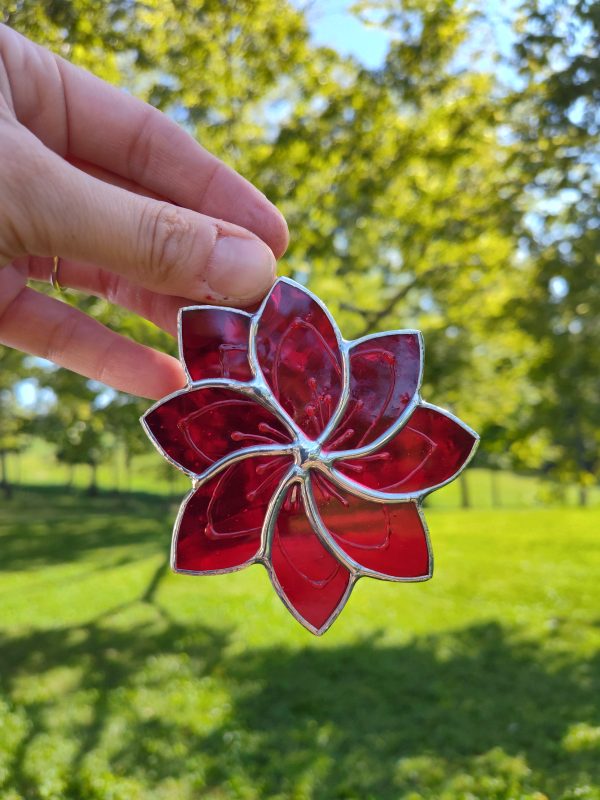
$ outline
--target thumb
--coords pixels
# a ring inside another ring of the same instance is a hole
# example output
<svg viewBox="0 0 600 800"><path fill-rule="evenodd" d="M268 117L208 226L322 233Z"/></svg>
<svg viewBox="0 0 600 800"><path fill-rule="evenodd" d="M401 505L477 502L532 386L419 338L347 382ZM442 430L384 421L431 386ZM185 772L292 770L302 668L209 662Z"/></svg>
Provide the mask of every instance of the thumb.
<svg viewBox="0 0 600 800"><path fill-rule="evenodd" d="M26 130L22 129L23 141L16 147L17 155L10 170L13 180L10 227L17 233L12 239L19 243L17 255L59 256L103 266L151 290L192 299L247 304L260 299L273 283L276 265L272 252L262 240L244 228L162 201L141 196L88 175L62 159L44 146ZM0 228L0 253L5 251Z"/></svg>

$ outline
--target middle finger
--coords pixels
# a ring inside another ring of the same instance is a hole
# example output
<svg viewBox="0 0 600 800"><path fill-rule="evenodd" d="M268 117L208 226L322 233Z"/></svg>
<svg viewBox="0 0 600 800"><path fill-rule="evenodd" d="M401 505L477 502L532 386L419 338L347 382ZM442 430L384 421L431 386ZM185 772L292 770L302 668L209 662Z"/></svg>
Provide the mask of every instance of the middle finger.
<svg viewBox="0 0 600 800"><path fill-rule="evenodd" d="M74 289L105 299L137 314L173 336L176 336L178 311L181 307L192 305L196 302L188 298L161 294L137 285L123 276L94 265L60 258L58 280L62 287ZM53 264L52 258L31 256L15 260L15 265L25 269L31 280L49 283Z"/></svg>

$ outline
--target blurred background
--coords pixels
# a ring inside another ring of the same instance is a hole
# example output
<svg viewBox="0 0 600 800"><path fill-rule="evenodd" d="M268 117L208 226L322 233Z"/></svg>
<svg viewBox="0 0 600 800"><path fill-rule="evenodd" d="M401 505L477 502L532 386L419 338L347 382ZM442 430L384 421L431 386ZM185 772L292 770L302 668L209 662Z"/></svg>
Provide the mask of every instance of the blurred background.
<svg viewBox="0 0 600 800"><path fill-rule="evenodd" d="M423 586L360 582L344 614L323 640L315 640L288 617L259 566L232 576L199 580L168 574L169 528L188 481L156 456L137 422L148 404L0 346L0 798L107 798L309 799L600 800L600 313L598 184L600 5L592 0L312 0L235 0L5 0L0 18L20 32L160 108L267 194L288 219L292 242L279 268L324 298L347 339L390 328L420 328L426 349L423 397L456 413L483 436L473 467L426 502L436 562L436 578ZM150 324L100 300L68 292L65 299L134 338L175 353L175 343Z"/></svg>

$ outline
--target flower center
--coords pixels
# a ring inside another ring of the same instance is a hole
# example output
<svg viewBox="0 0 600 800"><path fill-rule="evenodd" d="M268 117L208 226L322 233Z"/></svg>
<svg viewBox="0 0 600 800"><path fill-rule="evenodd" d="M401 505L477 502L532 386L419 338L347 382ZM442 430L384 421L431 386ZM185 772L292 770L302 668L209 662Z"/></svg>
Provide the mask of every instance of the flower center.
<svg viewBox="0 0 600 800"><path fill-rule="evenodd" d="M321 449L320 445L315 442L303 442L298 444L295 455L297 465L302 469L306 471L318 464L320 460L320 455Z"/></svg>

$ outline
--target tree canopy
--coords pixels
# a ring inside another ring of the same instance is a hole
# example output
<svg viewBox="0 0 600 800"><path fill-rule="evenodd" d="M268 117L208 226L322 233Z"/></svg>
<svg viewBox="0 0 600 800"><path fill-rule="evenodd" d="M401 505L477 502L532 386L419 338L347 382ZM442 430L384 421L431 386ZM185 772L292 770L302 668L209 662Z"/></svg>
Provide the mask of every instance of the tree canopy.
<svg viewBox="0 0 600 800"><path fill-rule="evenodd" d="M350 9L359 18L386 31L390 43L384 61L375 68L313 42L310 23L311 6L275 1L165 0L149 2L73 0L51 3L10 0L5 16L7 24L167 112L211 150L256 183L287 215L292 241L280 269L308 285L328 303L348 338L387 328L419 327L426 340L425 396L450 407L484 433L480 458L491 464L535 467L588 486L598 475L600 295L598 289L598 166L592 152L598 136L598 8L587 0L523 0L505 26L511 52L498 45L497 23L484 2L473 0L361 0ZM71 296L69 301L138 339L169 350L174 344L153 326L101 300ZM137 403L114 395L103 413L134 452ZM59 374L47 370L37 381L61 391ZM79 413L87 392L101 392L77 377ZM20 375L4 377L11 385Z"/></svg>

